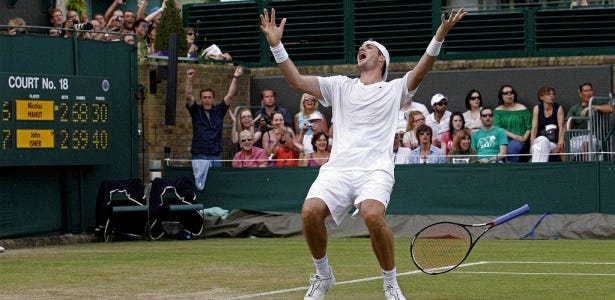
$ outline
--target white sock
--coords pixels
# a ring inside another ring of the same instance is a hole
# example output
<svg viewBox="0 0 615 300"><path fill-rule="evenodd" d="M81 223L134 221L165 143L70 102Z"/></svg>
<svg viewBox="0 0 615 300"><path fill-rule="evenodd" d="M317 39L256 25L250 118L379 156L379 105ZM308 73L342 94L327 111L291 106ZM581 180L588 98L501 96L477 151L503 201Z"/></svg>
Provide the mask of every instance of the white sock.
<svg viewBox="0 0 615 300"><path fill-rule="evenodd" d="M330 267L328 262L327 255L326 254L323 258L319 259L313 258L314 263L316 267L316 274L322 277L326 278L331 276L331 274Z"/></svg>
<svg viewBox="0 0 615 300"><path fill-rule="evenodd" d="M396 278L396 268L392 268L394 269L388 271L382 270L382 274L384 283L384 286L389 286L398 287L398 284Z"/></svg>

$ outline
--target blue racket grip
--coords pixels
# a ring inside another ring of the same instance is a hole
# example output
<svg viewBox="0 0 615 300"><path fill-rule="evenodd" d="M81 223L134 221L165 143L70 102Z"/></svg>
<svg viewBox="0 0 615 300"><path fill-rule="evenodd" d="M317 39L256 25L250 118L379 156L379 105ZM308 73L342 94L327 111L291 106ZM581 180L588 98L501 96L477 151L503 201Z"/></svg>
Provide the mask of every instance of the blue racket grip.
<svg viewBox="0 0 615 300"><path fill-rule="evenodd" d="M531 210L527 203L521 207L505 214L497 218L490 222L491 226L496 226L506 222L523 214Z"/></svg>

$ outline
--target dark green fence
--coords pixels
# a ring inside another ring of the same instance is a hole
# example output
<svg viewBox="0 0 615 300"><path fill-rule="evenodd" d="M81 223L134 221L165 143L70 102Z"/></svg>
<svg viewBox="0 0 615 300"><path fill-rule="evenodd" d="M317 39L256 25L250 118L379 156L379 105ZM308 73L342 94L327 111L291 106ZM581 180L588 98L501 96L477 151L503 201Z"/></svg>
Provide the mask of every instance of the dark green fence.
<svg viewBox="0 0 615 300"><path fill-rule="evenodd" d="M560 163L526 164L482 164L460 165L445 164L437 165L398 165L395 169L395 184L387 214L411 215L424 214L494 215L527 202L532 208L533 213L539 214L546 211L560 214L615 213L615 162L566 162ZM299 212L308 190L318 173L317 168L266 168L252 169L212 168L209 172L205 189L197 194L198 202L208 207L221 207L225 209L245 209L249 210ZM193 172L190 168L166 167L165 178L191 177Z"/></svg>
<svg viewBox="0 0 615 300"><path fill-rule="evenodd" d="M441 5L441 1L429 0L335 0L322 2L281 0L261 0L185 5L183 11L185 25L197 28L199 35L197 42L200 46L216 43L224 52L230 52L236 61L240 61L249 66L263 67L275 65L265 40L260 32L258 15L265 8L274 7L278 13L278 20L284 17L288 19L283 39L285 47L297 65L354 64L356 51L363 41L372 38L386 45L394 62L415 61L421 56L440 22L440 13L451 9ZM615 5L601 0L598 5L579 8L570 8L570 1L540 1L529 4L514 4L517 1L506 1L513 4L495 4L466 7L471 12L448 36L440 59L464 59L615 54Z"/></svg>

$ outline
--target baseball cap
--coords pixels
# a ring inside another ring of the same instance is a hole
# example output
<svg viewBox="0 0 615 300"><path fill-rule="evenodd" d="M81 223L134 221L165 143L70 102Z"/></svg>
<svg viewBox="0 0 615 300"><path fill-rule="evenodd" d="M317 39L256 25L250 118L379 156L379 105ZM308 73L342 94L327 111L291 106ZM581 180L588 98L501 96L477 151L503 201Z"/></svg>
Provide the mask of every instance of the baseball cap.
<svg viewBox="0 0 615 300"><path fill-rule="evenodd" d="M316 111L314 112L309 116L308 121L321 120L323 119L322 114L320 112Z"/></svg>
<svg viewBox="0 0 615 300"><path fill-rule="evenodd" d="M382 77L382 81L386 81L387 76L388 74L388 70L390 62L390 58L388 50L381 44L377 42L372 40L368 40L363 43L364 44L371 44L376 46L380 51L383 55L385 57L386 61L385 71Z"/></svg>
<svg viewBox="0 0 615 300"><path fill-rule="evenodd" d="M437 103L444 99L445 100L449 100L443 94L439 93L438 93L434 95L433 96L431 99L431 104L432 106Z"/></svg>

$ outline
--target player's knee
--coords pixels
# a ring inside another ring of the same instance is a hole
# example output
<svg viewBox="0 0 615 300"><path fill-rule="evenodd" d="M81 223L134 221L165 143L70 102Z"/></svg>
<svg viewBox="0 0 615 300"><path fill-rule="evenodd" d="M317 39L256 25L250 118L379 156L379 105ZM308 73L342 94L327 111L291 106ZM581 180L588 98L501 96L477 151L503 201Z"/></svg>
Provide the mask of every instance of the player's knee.
<svg viewBox="0 0 615 300"><path fill-rule="evenodd" d="M302 207L302 219L319 218L325 218L328 212L328 209L325 203L321 199L315 198L310 198L305 201Z"/></svg>

